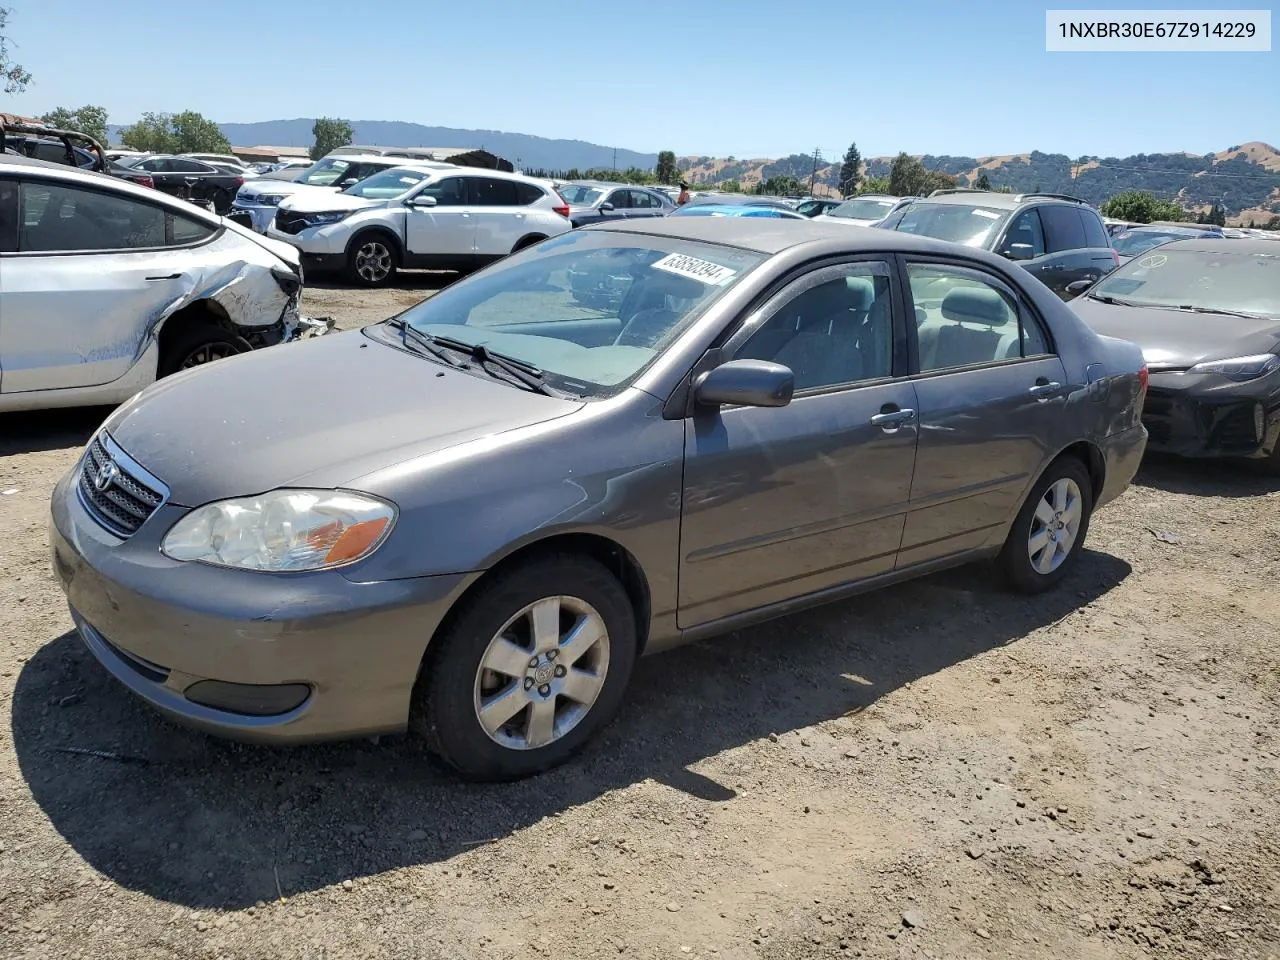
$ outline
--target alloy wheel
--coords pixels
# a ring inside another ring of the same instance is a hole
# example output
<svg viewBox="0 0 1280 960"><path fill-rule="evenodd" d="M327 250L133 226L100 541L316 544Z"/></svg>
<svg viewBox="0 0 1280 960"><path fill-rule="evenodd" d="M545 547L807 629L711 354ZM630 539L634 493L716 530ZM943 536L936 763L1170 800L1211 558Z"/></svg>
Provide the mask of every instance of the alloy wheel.
<svg viewBox="0 0 1280 960"><path fill-rule="evenodd" d="M232 344L221 342L215 342L202 345L191 352L182 362L179 369L187 369L232 356L238 352Z"/></svg>
<svg viewBox="0 0 1280 960"><path fill-rule="evenodd" d="M355 258L355 271L365 281L371 283L378 283L386 279L392 271L392 253L384 243L374 240L364 242L358 249Z"/></svg>
<svg viewBox="0 0 1280 960"><path fill-rule="evenodd" d="M485 650L474 682L474 707L482 728L493 741L512 750L530 750L544 747L564 737L587 716L603 688L609 665L609 636L603 618L589 603L569 595L543 598L523 608L498 631Z"/></svg>
<svg viewBox="0 0 1280 960"><path fill-rule="evenodd" d="M1076 543L1082 518L1082 493L1075 480L1064 476L1051 485L1044 493L1034 512L1028 537L1027 548L1032 568L1039 574L1046 575L1058 569L1071 553Z"/></svg>

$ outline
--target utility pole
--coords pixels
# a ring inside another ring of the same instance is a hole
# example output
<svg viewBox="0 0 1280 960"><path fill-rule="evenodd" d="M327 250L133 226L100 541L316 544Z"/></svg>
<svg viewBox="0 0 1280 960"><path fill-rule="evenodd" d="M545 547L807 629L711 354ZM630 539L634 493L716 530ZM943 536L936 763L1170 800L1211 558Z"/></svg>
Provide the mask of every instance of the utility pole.
<svg viewBox="0 0 1280 960"><path fill-rule="evenodd" d="M617 160L616 156L617 152L616 146L613 150L612 169L616 174L617 168Z"/></svg>
<svg viewBox="0 0 1280 960"><path fill-rule="evenodd" d="M809 194L813 196L816 177L816 170L821 157L821 151L819 147L815 147L813 155L813 163L809 185Z"/></svg>

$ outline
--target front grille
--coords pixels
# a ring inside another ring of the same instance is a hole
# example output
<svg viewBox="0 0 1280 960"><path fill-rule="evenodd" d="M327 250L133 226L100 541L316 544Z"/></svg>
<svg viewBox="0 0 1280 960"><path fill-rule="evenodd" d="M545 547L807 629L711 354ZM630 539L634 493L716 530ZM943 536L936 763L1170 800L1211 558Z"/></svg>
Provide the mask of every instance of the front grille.
<svg viewBox="0 0 1280 960"><path fill-rule="evenodd" d="M126 538L136 532L164 501L165 494L154 489L136 475L131 463L122 453L110 450L101 435L94 438L83 457L77 488L80 501L92 518L115 535Z"/></svg>
<svg viewBox="0 0 1280 960"><path fill-rule="evenodd" d="M277 229L286 234L295 235L299 233L309 225L304 214L296 213L290 211L280 210L276 215L274 223Z"/></svg>

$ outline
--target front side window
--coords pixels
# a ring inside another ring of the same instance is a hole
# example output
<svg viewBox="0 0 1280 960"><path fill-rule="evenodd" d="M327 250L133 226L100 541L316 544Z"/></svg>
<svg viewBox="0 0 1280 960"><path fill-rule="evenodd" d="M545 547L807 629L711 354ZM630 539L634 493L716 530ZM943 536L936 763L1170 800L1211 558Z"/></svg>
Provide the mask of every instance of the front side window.
<svg viewBox="0 0 1280 960"><path fill-rule="evenodd" d="M399 317L422 333L476 345L536 368L551 386L590 398L615 394L660 356L710 304L723 295L763 260L763 255L730 247L652 236L621 237L613 234L575 231L546 242L517 258L504 261L452 285ZM400 336L391 328L388 338Z"/></svg>
<svg viewBox="0 0 1280 960"><path fill-rule="evenodd" d="M607 202L611 203L616 210L626 209L630 207L630 191L622 190L616 190L608 197Z"/></svg>
<svg viewBox="0 0 1280 960"><path fill-rule="evenodd" d="M976 205L917 201L903 207L882 224L886 228L981 248L996 232L1007 215L1003 212Z"/></svg>
<svg viewBox="0 0 1280 960"><path fill-rule="evenodd" d="M939 265L909 264L908 275L916 322L920 371L927 372L1034 356L1047 353L1047 341L1035 318L1023 317L1013 296L1000 285L967 270Z"/></svg>
<svg viewBox="0 0 1280 960"><path fill-rule="evenodd" d="M736 353L734 357L774 361L793 370L796 390L811 390L890 377L893 373L893 334L888 265L882 262L867 262L825 268L804 279L782 295L782 302L769 310L763 322Z"/></svg>
<svg viewBox="0 0 1280 960"><path fill-rule="evenodd" d="M21 221L19 235L19 252L64 252L113 250L161 247L165 245L165 213L160 208L125 197L59 184L24 182L21 187Z"/></svg>
<svg viewBox="0 0 1280 960"><path fill-rule="evenodd" d="M426 185L417 195L435 197L438 206L463 206L467 204L467 183L465 178L459 177L447 177Z"/></svg>
<svg viewBox="0 0 1280 960"><path fill-rule="evenodd" d="M1017 215L1011 223L1007 231L1000 252L1003 256L1016 252L1021 252L1032 258L1044 256L1046 252L1045 241L1040 216L1035 208L1030 208ZM1015 245L1021 249L1015 251Z"/></svg>

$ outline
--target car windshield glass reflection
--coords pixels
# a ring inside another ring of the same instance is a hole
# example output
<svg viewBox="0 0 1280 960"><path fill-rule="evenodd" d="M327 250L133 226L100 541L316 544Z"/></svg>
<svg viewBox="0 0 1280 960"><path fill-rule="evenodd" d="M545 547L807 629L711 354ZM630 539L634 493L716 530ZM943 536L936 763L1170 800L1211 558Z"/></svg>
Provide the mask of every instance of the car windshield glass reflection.
<svg viewBox="0 0 1280 960"><path fill-rule="evenodd" d="M578 206L589 206L601 199L603 191L579 185L566 185L559 190L560 194L567 203Z"/></svg>
<svg viewBox="0 0 1280 960"><path fill-rule="evenodd" d="M1131 231L1118 234L1115 238L1113 245L1120 256L1131 257L1171 240L1186 239L1194 234L1159 231Z"/></svg>
<svg viewBox="0 0 1280 960"><path fill-rule="evenodd" d="M1280 318L1280 254L1248 252L1181 250L1162 245L1122 266L1099 283L1089 294L1096 299L1114 297L1135 305L1163 306L1239 312ZM1221 241L1225 247L1232 241Z"/></svg>
<svg viewBox="0 0 1280 960"><path fill-rule="evenodd" d="M970 246L982 246L1005 215L1000 212L970 205L915 202L905 208L894 229L900 231L963 244Z"/></svg>
<svg viewBox="0 0 1280 960"><path fill-rule="evenodd" d="M540 246L538 253L503 262L450 287L399 316L419 332L477 346L536 368L551 386L579 395L597 397L615 393L638 375L687 328L697 315L763 260L759 254L714 245L656 237L619 239L616 235L569 234Z"/></svg>
<svg viewBox="0 0 1280 960"><path fill-rule="evenodd" d="M329 186L337 183L340 177L352 166L349 162L331 158L322 160L298 177L295 182L306 185Z"/></svg>
<svg viewBox="0 0 1280 960"><path fill-rule="evenodd" d="M349 195L370 199L391 199L401 196L428 176L424 172L402 169L390 169L374 175L363 181L348 188L343 192Z"/></svg>
<svg viewBox="0 0 1280 960"><path fill-rule="evenodd" d="M869 220L877 220L886 216L893 206L893 202L862 199L846 201L828 212L828 216L843 218Z"/></svg>

